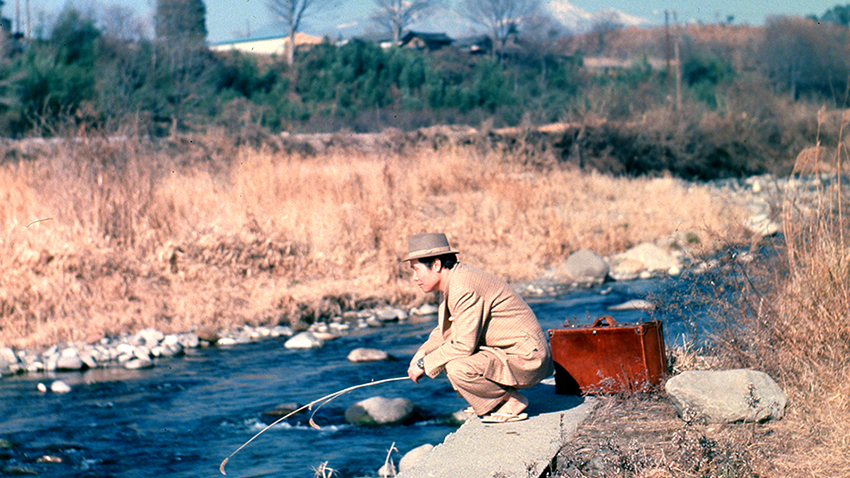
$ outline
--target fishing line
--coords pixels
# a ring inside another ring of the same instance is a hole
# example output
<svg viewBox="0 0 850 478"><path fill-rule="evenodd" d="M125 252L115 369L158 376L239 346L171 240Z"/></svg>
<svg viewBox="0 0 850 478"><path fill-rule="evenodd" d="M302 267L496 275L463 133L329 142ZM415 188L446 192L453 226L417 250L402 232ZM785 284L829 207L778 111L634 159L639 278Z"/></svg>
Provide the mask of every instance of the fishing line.
<svg viewBox="0 0 850 478"><path fill-rule="evenodd" d="M317 429L322 429L313 420L313 415L315 415L316 411L330 401L344 394L356 389L395 381L408 380L409 376L403 376L375 381L357 385L346 388L320 398L309 403L278 419L264 428L243 444L221 462L219 469L222 475L226 475L225 470L225 466L229 460L233 456L270 428L293 415L306 409L310 409L317 403L322 402L311 415L309 422L310 426Z"/></svg>

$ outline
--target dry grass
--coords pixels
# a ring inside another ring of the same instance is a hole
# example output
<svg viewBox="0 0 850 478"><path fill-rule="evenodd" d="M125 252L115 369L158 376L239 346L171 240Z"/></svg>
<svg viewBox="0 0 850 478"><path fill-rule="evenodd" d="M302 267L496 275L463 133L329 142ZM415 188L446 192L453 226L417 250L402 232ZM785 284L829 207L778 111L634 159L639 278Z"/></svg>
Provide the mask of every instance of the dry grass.
<svg viewBox="0 0 850 478"><path fill-rule="evenodd" d="M624 478L723 477L790 477L799 475L785 473L776 461L804 453L807 443L798 441L799 436L787 420L764 424L708 424L695 421L685 421L678 417L669 399L657 393L637 396L600 396L601 405L562 449L558 458L558 470L551 476L561 478L620 477Z"/></svg>
<svg viewBox="0 0 850 478"><path fill-rule="evenodd" d="M703 288L701 300L718 302L712 309L723 326L718 332L711 357L698 357L691 350L676 359L677 368L751 368L764 371L773 377L790 397L784 419L764 424L708 425L684 422L674 416L671 405L662 395L640 399L609 396L586 428L565 448L558 476L625 476L831 477L850 477L850 320L850 223L847 218L848 186L844 181L847 173L846 141L842 140L834 152L819 145L800 154L794 173L796 179L828 171L832 175L811 195L789 195L783 199L784 239L775 256L766 255L745 263L739 262L704 279L711 282L717 297L709 297ZM850 114L845 114L843 127L850 123Z"/></svg>
<svg viewBox="0 0 850 478"><path fill-rule="evenodd" d="M771 372L791 392L792 404L791 421L800 424L800 436L812 445L800 455L777 461L783 469L799 471L799 476L850 476L850 371L850 324L847 313L850 308L850 225L846 211L850 190L844 182L847 174L846 140L842 139L833 151L820 147L799 156L794 172L794 177L805 177L821 172L828 165L833 174L817 191L812 201L794 195L786 198L783 205L785 246L780 274L774 274L771 287L763 294L752 288L746 296L751 313L746 314L746 346L724 347L723 353L728 362L757 365ZM850 118L846 112L842 122L842 136Z"/></svg>
<svg viewBox="0 0 850 478"><path fill-rule="evenodd" d="M410 233L443 230L462 252L462 260L484 267L510 280L532 280L579 248L590 248L606 255L644 241L688 233L709 250L720 231L743 237L739 212L705 190L669 178L624 179L560 168L536 169L501 151L470 145L421 146L331 149L315 155L300 155L272 146L238 147L221 136L178 138L155 144L141 140L6 144L0 170L0 263L5 271L0 281L1 344L26 348L96 338L152 327L168 332L189 330L200 326L222 329L243 324L305 324L359 305L377 302L409 304L420 299L400 261Z"/></svg>

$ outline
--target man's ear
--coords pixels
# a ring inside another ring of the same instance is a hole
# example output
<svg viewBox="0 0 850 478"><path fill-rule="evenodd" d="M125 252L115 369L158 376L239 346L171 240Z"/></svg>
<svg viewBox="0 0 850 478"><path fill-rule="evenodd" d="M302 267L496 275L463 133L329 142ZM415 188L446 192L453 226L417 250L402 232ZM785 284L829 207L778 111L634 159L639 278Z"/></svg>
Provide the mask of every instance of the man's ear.
<svg viewBox="0 0 850 478"><path fill-rule="evenodd" d="M440 259L435 259L432 264L432 270L439 273L440 272L442 268L442 264Z"/></svg>

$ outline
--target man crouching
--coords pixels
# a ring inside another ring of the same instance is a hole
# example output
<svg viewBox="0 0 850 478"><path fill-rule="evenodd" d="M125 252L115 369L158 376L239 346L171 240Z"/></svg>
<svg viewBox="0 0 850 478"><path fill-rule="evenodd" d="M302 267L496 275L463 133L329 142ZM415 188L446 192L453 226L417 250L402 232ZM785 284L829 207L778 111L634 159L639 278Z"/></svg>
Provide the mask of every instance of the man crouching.
<svg viewBox="0 0 850 478"><path fill-rule="evenodd" d="M506 282L488 273L457 261L457 251L451 248L445 235L440 232L410 236L406 261L410 261L414 280L423 292L441 291L442 295L438 324L415 354L408 369L408 375L415 383L424 375L434 378L444 370L452 386L470 405L469 411L481 416L484 423L503 423L526 419L527 398L518 391L535 385L553 373L553 364L547 339L531 309Z"/></svg>

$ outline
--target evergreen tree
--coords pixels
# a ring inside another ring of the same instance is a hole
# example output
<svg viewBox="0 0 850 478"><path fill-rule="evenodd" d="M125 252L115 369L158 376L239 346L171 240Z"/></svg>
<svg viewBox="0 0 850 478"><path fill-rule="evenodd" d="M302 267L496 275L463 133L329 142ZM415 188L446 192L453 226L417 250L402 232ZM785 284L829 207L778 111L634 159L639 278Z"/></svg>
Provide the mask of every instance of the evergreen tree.
<svg viewBox="0 0 850 478"><path fill-rule="evenodd" d="M205 19L206 9L203 0L157 0L157 5L155 17L155 32L157 40L162 43L177 47L192 49L200 48L204 46L207 34Z"/></svg>

